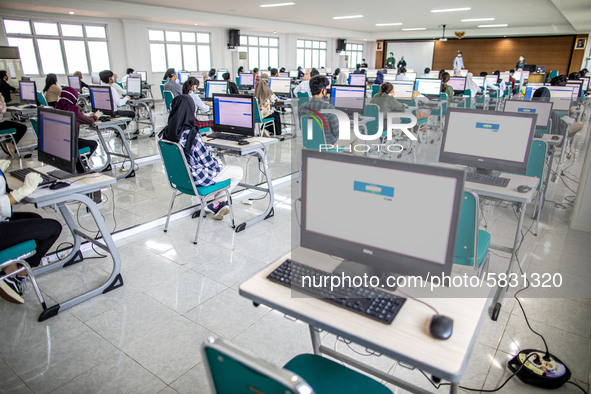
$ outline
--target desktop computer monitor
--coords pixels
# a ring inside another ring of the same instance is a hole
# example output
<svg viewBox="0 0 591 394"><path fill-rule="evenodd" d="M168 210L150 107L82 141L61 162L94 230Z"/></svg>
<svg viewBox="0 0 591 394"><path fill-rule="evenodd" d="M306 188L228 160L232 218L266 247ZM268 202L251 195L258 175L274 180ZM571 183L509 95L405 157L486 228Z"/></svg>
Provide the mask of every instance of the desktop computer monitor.
<svg viewBox="0 0 591 394"><path fill-rule="evenodd" d="M567 86L572 86L574 87L573 92L573 98L575 99L581 96L581 92L584 80L568 80L567 82Z"/></svg>
<svg viewBox="0 0 591 394"><path fill-rule="evenodd" d="M537 66L534 64L526 64L525 66L524 64L523 71L526 72L535 72L537 70Z"/></svg>
<svg viewBox="0 0 591 394"><path fill-rule="evenodd" d="M395 78L397 77L396 74L384 74L384 82L388 82L393 83L398 80Z"/></svg>
<svg viewBox="0 0 591 394"><path fill-rule="evenodd" d="M91 83L97 85L101 83L100 77L98 72L92 72L91 75Z"/></svg>
<svg viewBox="0 0 591 394"><path fill-rule="evenodd" d="M394 97L398 99L412 99L412 95L414 90L414 81L393 81L392 84L394 88Z"/></svg>
<svg viewBox="0 0 591 394"><path fill-rule="evenodd" d="M550 91L550 96L554 98L577 98L575 97L573 92L574 90L574 86L570 86L566 85L568 86L546 86Z"/></svg>
<svg viewBox="0 0 591 394"><path fill-rule="evenodd" d="M463 165L476 168L478 172L489 172L495 170L521 174L525 174L532 140L536 125L536 114L476 110L453 108L448 108L447 116L441 144L439 162Z"/></svg>
<svg viewBox="0 0 591 394"><path fill-rule="evenodd" d="M181 71L177 73L178 76L177 83L182 84L190 77L190 73L186 71Z"/></svg>
<svg viewBox="0 0 591 394"><path fill-rule="evenodd" d="M228 90L228 85L227 81L216 81L208 80L210 81L206 81L206 90L205 88L206 95L205 93L206 98L212 98L214 93L215 94L226 94Z"/></svg>
<svg viewBox="0 0 591 394"><path fill-rule="evenodd" d="M254 86L254 74L252 73L241 73L239 76L239 87L243 89L252 89Z"/></svg>
<svg viewBox="0 0 591 394"><path fill-rule="evenodd" d="M484 85L485 77L472 77L473 81L481 88L484 88Z"/></svg>
<svg viewBox="0 0 591 394"><path fill-rule="evenodd" d="M410 81L415 81L417 78L417 73L413 72L407 72L406 75Z"/></svg>
<svg viewBox="0 0 591 394"><path fill-rule="evenodd" d="M327 92L331 92L332 86L332 77L330 76L326 76L326 78L327 84L325 88Z"/></svg>
<svg viewBox="0 0 591 394"><path fill-rule="evenodd" d="M199 74L191 75L191 76L195 78L199 81L199 85L198 88L199 90L203 90L205 89L204 85L205 81L204 77L202 73L197 73Z"/></svg>
<svg viewBox="0 0 591 394"><path fill-rule="evenodd" d="M216 94L213 95L213 107L214 123L213 130L216 132L222 132L242 135L246 137L255 136L255 125L254 116L255 106L254 96L244 95Z"/></svg>
<svg viewBox="0 0 591 394"><path fill-rule="evenodd" d="M553 103L546 101L535 101L513 100L506 100L504 108L504 112L527 113L537 114L536 127L538 128L547 129L553 105Z"/></svg>
<svg viewBox="0 0 591 394"><path fill-rule="evenodd" d="M330 103L337 109L347 113L351 113L355 112L362 113L364 112L366 91L365 86L337 85L332 85Z"/></svg>
<svg viewBox="0 0 591 394"><path fill-rule="evenodd" d="M582 82L583 80L583 84L582 86L583 92L586 92L589 88L590 81L591 77L581 77Z"/></svg>
<svg viewBox="0 0 591 394"><path fill-rule="evenodd" d="M529 78L530 72L531 71L524 71L526 70L522 71L522 78L523 80L527 80Z"/></svg>
<svg viewBox="0 0 591 394"><path fill-rule="evenodd" d="M524 99L526 100L530 100L537 89L544 86L543 83L536 83L528 82L525 89Z"/></svg>
<svg viewBox="0 0 591 394"><path fill-rule="evenodd" d="M452 87L455 93L462 93L465 91L466 79L465 77L461 77L453 76L455 77L450 77L450 79L447 83L448 85Z"/></svg>
<svg viewBox="0 0 591 394"><path fill-rule="evenodd" d="M461 69L459 73L459 77L460 76L466 77L469 71L470 70L465 69ZM449 75L454 75L452 74L451 74Z"/></svg>
<svg viewBox="0 0 591 394"><path fill-rule="evenodd" d="M354 86L365 86L366 84L366 75L364 74L355 74L351 73L350 75L349 73L349 85Z"/></svg>
<svg viewBox="0 0 591 394"><path fill-rule="evenodd" d="M286 78L290 78L290 73L288 72L279 72L278 75L280 77Z"/></svg>
<svg viewBox="0 0 591 394"><path fill-rule="evenodd" d="M513 75L513 77L516 81L520 81L521 80L521 76L522 72L520 71L515 71Z"/></svg>
<svg viewBox="0 0 591 394"><path fill-rule="evenodd" d="M374 272L403 275L414 275L423 277L449 275L452 269L459 220L463 196L465 171L461 169L431 166L312 150L302 150L302 204L300 238L302 247L361 264ZM349 217L342 212L358 209L369 205L380 215L362 214ZM417 215L414 207L426 207L427 211ZM326 209L326 201L331 201L332 209ZM429 240L426 248L424 240Z"/></svg>
<svg viewBox="0 0 591 394"><path fill-rule="evenodd" d="M435 70L433 70L428 73L428 78L438 79L439 77L439 71Z"/></svg>
<svg viewBox="0 0 591 394"><path fill-rule="evenodd" d="M75 113L70 111L65 111L44 107L38 107L38 160L55 167L62 171L55 171L49 174L57 178L66 178L76 173L76 162L78 158L78 137L76 127Z"/></svg>
<svg viewBox="0 0 591 394"><path fill-rule="evenodd" d="M415 90L426 96L439 96L441 91L441 80L437 79L424 79L420 78L415 81Z"/></svg>
<svg viewBox="0 0 591 394"><path fill-rule="evenodd" d="M376 78L377 76L377 71L379 70L373 69L368 69L367 68L366 73L367 78Z"/></svg>
<svg viewBox="0 0 591 394"><path fill-rule="evenodd" d="M569 111L572 104L572 98L570 97L551 97L550 100L553 104L553 110L562 111Z"/></svg>
<svg viewBox="0 0 591 394"><path fill-rule="evenodd" d="M503 81L507 83L509 82L510 72L506 71L508 72L502 72L500 73L500 77Z"/></svg>
<svg viewBox="0 0 591 394"><path fill-rule="evenodd" d="M68 76L68 86L74 89L79 92L81 91L81 89L80 78L77 76Z"/></svg>
<svg viewBox="0 0 591 394"><path fill-rule="evenodd" d="M298 75L298 70L290 70L289 73L289 77L292 78L297 79Z"/></svg>
<svg viewBox="0 0 591 394"><path fill-rule="evenodd" d="M227 70L218 70L216 74L216 76L217 80L218 80L222 81L223 79L223 74L224 74L229 71Z"/></svg>
<svg viewBox="0 0 591 394"><path fill-rule="evenodd" d="M94 113L98 110L102 111L106 115L113 115L114 113L113 100L112 95L112 91L110 86L89 86L91 102L92 110Z"/></svg>
<svg viewBox="0 0 591 394"><path fill-rule="evenodd" d="M291 92L291 78L275 77L271 77L269 84L270 89L276 94L283 95L289 95Z"/></svg>
<svg viewBox="0 0 591 394"><path fill-rule="evenodd" d="M19 81L19 88L20 100L21 104L37 104L37 96L36 85L35 81Z"/></svg>
<svg viewBox="0 0 591 394"><path fill-rule="evenodd" d="M138 75L133 74L129 76L128 75L126 87L127 91L127 95L133 97L140 97L142 92L142 86L141 77Z"/></svg>
<svg viewBox="0 0 591 394"><path fill-rule="evenodd" d="M147 83L147 72L145 71L136 71L136 74L140 75L141 78L141 82L146 83Z"/></svg>

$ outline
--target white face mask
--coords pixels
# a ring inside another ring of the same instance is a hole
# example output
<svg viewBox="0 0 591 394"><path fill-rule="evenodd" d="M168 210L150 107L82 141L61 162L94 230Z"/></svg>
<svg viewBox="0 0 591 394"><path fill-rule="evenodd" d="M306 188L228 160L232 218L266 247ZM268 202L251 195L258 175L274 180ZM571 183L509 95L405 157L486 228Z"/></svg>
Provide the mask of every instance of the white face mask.
<svg viewBox="0 0 591 394"><path fill-rule="evenodd" d="M459 54L456 56L461 57L462 57L462 54Z"/></svg>
<svg viewBox="0 0 591 394"><path fill-rule="evenodd" d="M524 57L520 57L519 60L522 61L524 60Z"/></svg>

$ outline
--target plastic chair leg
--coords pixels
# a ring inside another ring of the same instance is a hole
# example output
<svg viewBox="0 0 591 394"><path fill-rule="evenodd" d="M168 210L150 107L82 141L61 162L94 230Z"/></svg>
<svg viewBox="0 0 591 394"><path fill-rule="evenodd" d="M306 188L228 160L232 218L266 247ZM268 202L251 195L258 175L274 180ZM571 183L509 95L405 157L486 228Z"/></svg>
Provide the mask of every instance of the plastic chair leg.
<svg viewBox="0 0 591 394"><path fill-rule="evenodd" d="M171 201L164 229L164 232L167 232L169 221L173 207L174 202L176 197L176 190L173 190L172 195Z"/></svg>
<svg viewBox="0 0 591 394"><path fill-rule="evenodd" d="M225 191L227 197L228 205L229 203L231 222L232 228L235 228L235 223L233 211L233 204L231 196L229 192L228 188L226 188Z"/></svg>
<svg viewBox="0 0 591 394"><path fill-rule="evenodd" d="M198 241L199 232L202 220L205 215L206 200L205 197L201 197L201 213L199 217L193 243L195 245L197 245Z"/></svg>

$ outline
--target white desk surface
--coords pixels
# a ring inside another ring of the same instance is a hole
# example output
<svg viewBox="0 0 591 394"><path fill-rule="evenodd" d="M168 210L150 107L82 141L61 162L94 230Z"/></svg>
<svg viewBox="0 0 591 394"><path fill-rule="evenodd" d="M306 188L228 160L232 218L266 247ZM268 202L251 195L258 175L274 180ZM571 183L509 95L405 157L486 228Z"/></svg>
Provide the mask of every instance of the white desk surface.
<svg viewBox="0 0 591 394"><path fill-rule="evenodd" d="M508 173L501 173L500 177L511 179L507 187L501 187L471 182L465 182L465 188L473 191L482 196L491 197L514 202L527 203L531 202L534 197L539 180L535 177ZM517 191L517 187L521 185L525 185L531 188L530 192L522 193Z"/></svg>
<svg viewBox="0 0 591 394"><path fill-rule="evenodd" d="M390 357L433 372L438 371L441 378L458 381L462 375L489 304L489 290L483 288L479 298L444 298L454 290L444 287L423 300L437 309L439 313L451 317L454 321L452 336L447 340L436 340L429 334L429 325L434 311L409 297L392 323L384 324L321 300L310 297L293 297L291 289L268 280L266 276L286 259L292 257L291 252L271 264L239 286L240 294L258 303L263 304L301 320L317 328L323 329L351 340ZM293 251L297 256L295 260L310 265L316 265L321 262L322 269L329 271L340 262L324 254L305 249L299 248ZM410 293L410 289L405 289L405 293Z"/></svg>
<svg viewBox="0 0 591 394"><path fill-rule="evenodd" d="M536 140L541 140L545 141L548 145L560 145L563 139L563 135L551 134L543 134L542 138L533 138ZM557 139L553 139L554 137L558 137Z"/></svg>
<svg viewBox="0 0 591 394"><path fill-rule="evenodd" d="M238 142L221 139L212 139L206 135L201 137L205 144L213 147L232 150L241 152L243 154L248 153L257 149L266 147L269 145L274 144L278 142L278 140L274 138L258 137L249 137L245 139L250 143L247 145L238 145Z"/></svg>

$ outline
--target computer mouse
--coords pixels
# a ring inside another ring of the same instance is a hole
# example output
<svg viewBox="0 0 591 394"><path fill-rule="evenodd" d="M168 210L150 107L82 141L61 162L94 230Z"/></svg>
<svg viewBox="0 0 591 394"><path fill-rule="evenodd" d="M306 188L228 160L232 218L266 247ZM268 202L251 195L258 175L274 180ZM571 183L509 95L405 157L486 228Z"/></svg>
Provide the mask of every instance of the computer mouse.
<svg viewBox="0 0 591 394"><path fill-rule="evenodd" d="M240 140L239 142L238 140L238 145L248 145L249 143L249 141L245 140Z"/></svg>
<svg viewBox="0 0 591 394"><path fill-rule="evenodd" d="M441 315L433 315L430 324L429 329L431 336L437 339L445 340L449 338L452 334L453 330L453 320L447 316Z"/></svg>
<svg viewBox="0 0 591 394"><path fill-rule="evenodd" d="M65 182L58 181L53 183L49 186L50 191L51 190L55 190L70 186L70 184Z"/></svg>
<svg viewBox="0 0 591 394"><path fill-rule="evenodd" d="M521 185L517 187L517 191L521 193L525 193L529 192L532 188L526 185Z"/></svg>
<svg viewBox="0 0 591 394"><path fill-rule="evenodd" d="M559 140L560 138L560 136L554 136L550 139L555 140Z"/></svg>

